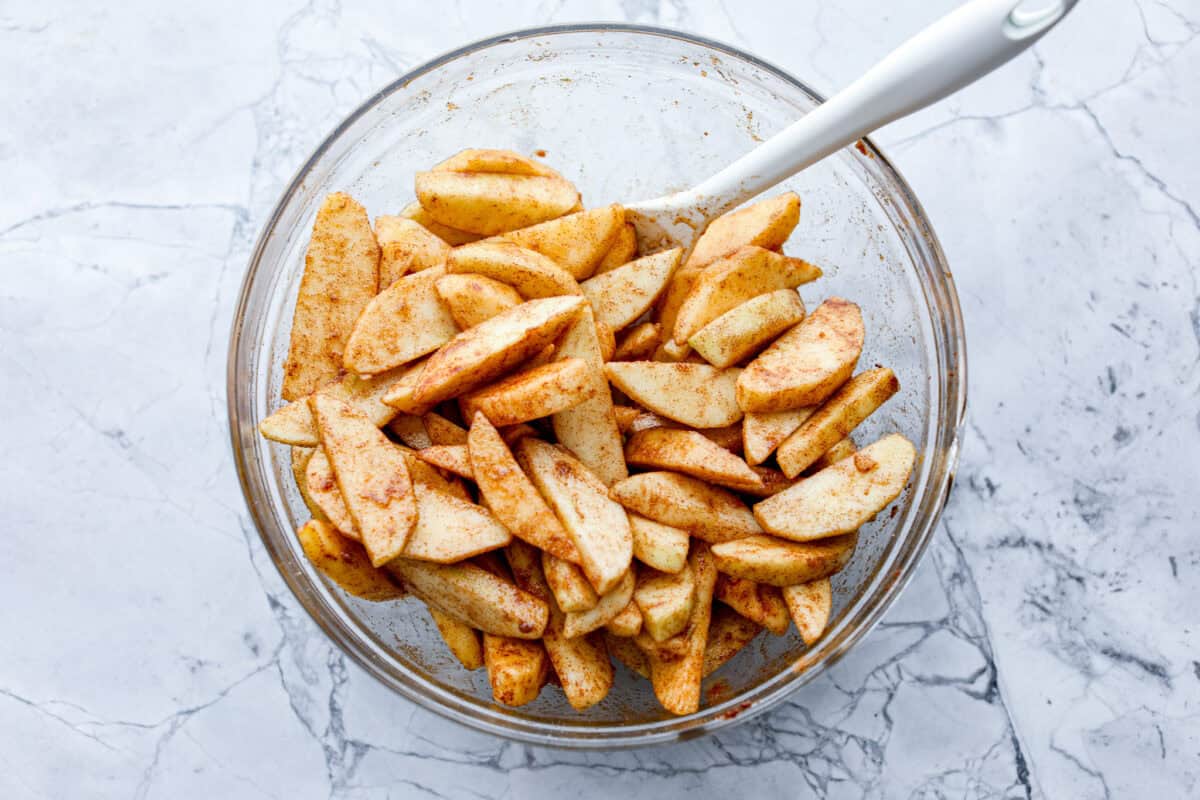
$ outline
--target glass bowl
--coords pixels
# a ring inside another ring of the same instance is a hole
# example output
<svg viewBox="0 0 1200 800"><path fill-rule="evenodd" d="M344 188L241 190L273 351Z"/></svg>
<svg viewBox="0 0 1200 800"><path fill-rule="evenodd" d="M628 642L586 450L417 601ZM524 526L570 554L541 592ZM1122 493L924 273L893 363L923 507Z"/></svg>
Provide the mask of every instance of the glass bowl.
<svg viewBox="0 0 1200 800"><path fill-rule="evenodd" d="M257 423L276 407L291 317L313 216L328 192L349 191L374 215L395 212L412 200L414 173L466 147L498 147L540 156L578 185L588 206L656 196L706 177L821 102L820 96L791 76L735 48L668 30L629 26L582 25L536 29L493 38L447 54L403 76L365 102L329 135L288 186L257 240L233 321L228 368L228 399L233 449L244 494L266 548L296 597L330 638L368 672L409 700L463 724L524 742L565 747L621 747L676 740L718 730L771 708L829 667L870 630L910 577L931 536L952 484L965 401L964 342L958 302L946 261L919 203L887 159L867 141L827 159L778 188L795 190L803 200L801 222L787 250L822 266L826 276L801 292L810 307L836 293L862 305L868 338L860 365L887 364L899 377L903 389L856 433L860 443L900 430L922 453L909 487L887 513L863 528L854 561L834 579L834 612L826 635L812 648L795 635L763 635L705 681L703 709L680 718L663 713L647 682L618 667L615 688L604 702L580 714L551 686L529 705L514 710L492 703L484 670L467 672L452 658L419 601L371 604L346 595L309 566L293 532L308 516L291 478L288 448L263 440L256 432Z"/></svg>

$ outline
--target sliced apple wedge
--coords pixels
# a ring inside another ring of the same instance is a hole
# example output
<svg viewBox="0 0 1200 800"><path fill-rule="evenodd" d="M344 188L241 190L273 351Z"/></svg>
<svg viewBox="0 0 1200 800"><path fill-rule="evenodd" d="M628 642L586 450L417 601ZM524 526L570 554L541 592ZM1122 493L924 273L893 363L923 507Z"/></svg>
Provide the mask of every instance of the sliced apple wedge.
<svg viewBox="0 0 1200 800"><path fill-rule="evenodd" d="M695 598L695 580L690 568L686 565L676 573L663 573L644 569L638 576L634 592L634 599L642 615L644 629L656 642L661 642L682 632L686 627L691 616Z"/></svg>
<svg viewBox="0 0 1200 800"><path fill-rule="evenodd" d="M737 402L736 391L740 369L719 369L708 365L688 363L665 363L649 361L633 362L610 362L604 366L609 381L636 402L660 415L695 428L715 428L734 424L742 418L742 411Z"/></svg>
<svg viewBox="0 0 1200 800"><path fill-rule="evenodd" d="M426 412L422 417L422 422L433 445L463 445L467 443L468 433L466 429L442 415L435 412Z"/></svg>
<svg viewBox="0 0 1200 800"><path fill-rule="evenodd" d="M727 312L760 295L782 289L791 289L820 277L821 269L807 262L755 246L745 246L713 262L697 278L678 312L672 337L678 346L684 344L705 326Z"/></svg>
<svg viewBox="0 0 1200 800"><path fill-rule="evenodd" d="M610 632L605 635L605 643L609 654L620 662L632 672L646 679L650 678L649 663L647 656L632 638L618 636Z"/></svg>
<svg viewBox="0 0 1200 800"><path fill-rule="evenodd" d="M899 390L899 383L891 369L882 367L866 371L850 379L807 419L799 427L778 449L777 459L781 469L789 478L794 478L838 443Z"/></svg>
<svg viewBox="0 0 1200 800"><path fill-rule="evenodd" d="M281 392L284 400L298 400L337 378L343 367L344 348L357 318L378 290L379 249L365 209L348 195L337 193L327 196L318 211L305 259L305 264L294 311Z"/></svg>
<svg viewBox="0 0 1200 800"><path fill-rule="evenodd" d="M461 400L463 416L471 419L480 411L496 426L508 426L548 416L575 406L597 395L599 383L586 362L579 358L565 358L541 366L519 372L477 391L464 395Z"/></svg>
<svg viewBox="0 0 1200 800"><path fill-rule="evenodd" d="M527 437L516 444L516 456L524 469L572 538L580 554L583 571L598 594L608 594L628 572L632 558L632 538L626 513L620 505L609 498L607 486L578 460L563 448Z"/></svg>
<svg viewBox="0 0 1200 800"><path fill-rule="evenodd" d="M436 291L446 306L450 315L459 328L465 330L481 323L520 304L524 298L511 286L491 278L473 274L442 274L435 282Z"/></svg>
<svg viewBox="0 0 1200 800"><path fill-rule="evenodd" d="M626 462L632 466L678 472L737 490L763 489L761 479L742 459L695 431L661 427L637 432L630 437L625 446Z"/></svg>
<svg viewBox="0 0 1200 800"><path fill-rule="evenodd" d="M429 464L469 480L474 480L474 477L469 456L467 445L434 445L416 452L417 457Z"/></svg>
<svg viewBox="0 0 1200 800"><path fill-rule="evenodd" d="M472 274L484 276L511 286L524 298L532 299L581 294L581 287L568 272L547 257L509 242L497 241L484 241L454 248L447 261L447 271L452 274Z"/></svg>
<svg viewBox="0 0 1200 800"><path fill-rule="evenodd" d="M432 405L472 389L500 375L534 355L553 342L579 314L586 303L585 298L572 296L528 301L459 334L429 358L421 372L411 397L413 403Z"/></svg>
<svg viewBox="0 0 1200 800"><path fill-rule="evenodd" d="M416 201L402 208L399 216L417 223L450 246L457 246L477 241L485 237L481 235L459 230L439 223Z"/></svg>
<svg viewBox="0 0 1200 800"><path fill-rule="evenodd" d="M916 458L915 447L900 434L891 434L864 448L853 455L799 482L789 489L758 503L754 508L755 516L766 532L797 541L807 541L855 531L872 519L899 495L909 478Z"/></svg>
<svg viewBox="0 0 1200 800"><path fill-rule="evenodd" d="M714 672L730 660L753 640L763 628L757 623L742 616L728 606L714 606L704 656L702 675L706 677Z"/></svg>
<svg viewBox="0 0 1200 800"><path fill-rule="evenodd" d="M680 262L682 251L679 247L644 257L617 268L591 278L580 285L581 289L591 304L598 320L616 330L624 328L642 316L666 288L671 275Z"/></svg>
<svg viewBox="0 0 1200 800"><path fill-rule="evenodd" d="M379 289L386 289L404 275L444 265L451 248L445 241L414 220L399 216L380 215L375 222L375 235L380 248L379 277Z"/></svg>
<svg viewBox="0 0 1200 800"><path fill-rule="evenodd" d="M643 616L636 602L631 600L622 611L605 625L606 631L612 635L627 638L636 636L643 628Z"/></svg>
<svg viewBox="0 0 1200 800"><path fill-rule="evenodd" d="M560 444L569 450L607 485L628 475L622 452L623 442L614 416L611 394L603 373L604 358L596 332L596 325L591 307L585 304L578 318L559 342L558 357L563 359L575 357L584 360L592 373L596 388L593 397L571 408L554 414L552 420L554 432Z"/></svg>
<svg viewBox="0 0 1200 800"><path fill-rule="evenodd" d="M805 476L810 476L821 470L855 454L858 448L852 438L848 436L836 444L820 457L804 472Z"/></svg>
<svg viewBox="0 0 1200 800"><path fill-rule="evenodd" d="M344 362L347 369L363 375L377 374L412 361L437 349L456 335L460 330L436 290L436 282L444 270L440 266L401 278L373 298L365 307L354 325L345 348Z"/></svg>
<svg viewBox="0 0 1200 800"><path fill-rule="evenodd" d="M829 298L801 323L777 340L747 366L737 381L737 402L746 411L761 412L782 411L820 404L851 376L863 348L864 332L861 311L857 305L840 298Z"/></svg>
<svg viewBox="0 0 1200 800"><path fill-rule="evenodd" d="M331 465L324 451L318 447L307 461L305 472L306 495L320 510L333 527L343 535L357 541L361 541L361 536L344 502Z"/></svg>
<svg viewBox="0 0 1200 800"><path fill-rule="evenodd" d="M562 560L578 564L582 559L572 539L536 488L522 470L498 431L483 414L476 414L469 432L468 447L472 471L483 501L491 510L494 516L516 536Z"/></svg>
<svg viewBox="0 0 1200 800"><path fill-rule="evenodd" d="M507 546L512 540L512 534L483 508L448 494L418 484L415 488L418 513L418 521L409 537L403 553L406 558L439 563L454 563L473 556Z"/></svg>
<svg viewBox="0 0 1200 800"><path fill-rule="evenodd" d="M789 626L789 613L783 599L782 592L778 587L732 576L722 573L718 577L714 596L743 616L766 628L776 635L785 635Z"/></svg>
<svg viewBox="0 0 1200 800"><path fill-rule="evenodd" d="M456 659L468 670L475 670L485 665L480 633L470 626L431 606L426 606L441 636Z"/></svg>
<svg viewBox="0 0 1200 800"><path fill-rule="evenodd" d="M551 259L578 280L589 278L616 242L625 225L625 210L619 205L614 204L605 207L572 213L553 220L502 235L502 239L539 253Z"/></svg>
<svg viewBox="0 0 1200 800"><path fill-rule="evenodd" d="M665 573L675 573L681 570L686 564L690 540L690 534L685 530L658 522L635 513L628 513L633 540L633 550L635 558L648 566Z"/></svg>
<svg viewBox="0 0 1200 800"><path fill-rule="evenodd" d="M400 578L405 588L428 604L485 633L524 639L537 639L543 635L549 616L548 606L542 599L520 589L512 582L494 574L469 561L446 565L401 558L388 562L387 569Z"/></svg>
<svg viewBox="0 0 1200 800"><path fill-rule="evenodd" d="M387 425L388 430L401 440L405 445L416 450L432 446L432 442L420 417L407 414L400 414Z"/></svg>
<svg viewBox="0 0 1200 800"><path fill-rule="evenodd" d="M416 416L423 416L436 404L417 402L413 397L425 366L429 362L427 358L402 368L398 379L394 380L381 397L381 403L396 411Z"/></svg>
<svg viewBox="0 0 1200 800"><path fill-rule="evenodd" d="M414 370L419 371L419 364L402 367L367 378L348 373L337 380L318 389L319 393L344 401L361 411L378 427L386 425L397 413L397 409L385 403L384 398ZM319 441L309 401L310 396L286 404L260 422L259 431L269 440L296 446L315 447Z"/></svg>
<svg viewBox="0 0 1200 800"><path fill-rule="evenodd" d="M435 169L415 175L416 195L422 207L432 219L450 228L490 236L510 232L559 217L571 211L579 201L579 195L574 186L560 176L448 171Z"/></svg>
<svg viewBox="0 0 1200 800"><path fill-rule="evenodd" d="M569 703L578 710L583 710L599 702L606 697L613 684L614 671L602 638L599 634L569 638L564 634L565 614L555 606L548 586L540 570L539 554L535 547L516 540L508 549L507 556L515 581L522 589L543 599L550 609L550 619L543 637L543 643Z"/></svg>
<svg viewBox="0 0 1200 800"><path fill-rule="evenodd" d="M618 343L610 360L617 361L630 361L649 360L662 342L662 330L660 324L653 322L644 322L630 329Z"/></svg>
<svg viewBox="0 0 1200 800"><path fill-rule="evenodd" d="M635 580L631 570L627 570L618 580L607 593L603 594L593 608L583 611L567 613L564 618L562 634L567 640L583 636L604 626L618 616L632 599L635 585Z"/></svg>
<svg viewBox="0 0 1200 800"><path fill-rule="evenodd" d="M781 289L756 296L719 315L688 338L688 344L709 363L718 367L728 367L742 362L760 351L781 334L798 324L805 317L805 308L798 294L793 289Z"/></svg>
<svg viewBox="0 0 1200 800"><path fill-rule="evenodd" d="M832 609L832 587L828 577L806 583L783 588L783 597L792 618L805 643L811 646L823 633L828 624Z"/></svg>
<svg viewBox="0 0 1200 800"><path fill-rule="evenodd" d="M791 586L827 577L843 569L853 555L858 534L851 533L820 540L804 542L793 542L766 535L750 537L714 545L713 556L720 571L735 577L779 587Z"/></svg>
<svg viewBox="0 0 1200 800"><path fill-rule="evenodd" d="M723 215L709 225L694 246L685 266L689 268L702 268L719 258L747 245L753 245L770 250L778 249L784 244L798 223L800 214L800 199L794 192L786 192Z"/></svg>
<svg viewBox="0 0 1200 800"><path fill-rule="evenodd" d="M327 517L311 495L308 488L306 470L311 459L317 448L292 446L290 450L290 463L293 479L305 505L314 519L324 522L329 522Z"/></svg>
<svg viewBox="0 0 1200 800"><path fill-rule="evenodd" d="M416 504L405 456L365 415L340 400L316 394L311 401L322 447L333 469L341 495L374 565L379 566L403 552L407 539L416 522Z"/></svg>
<svg viewBox="0 0 1200 800"><path fill-rule="evenodd" d="M691 477L669 472L649 472L632 476L614 485L611 491L612 497L628 509L658 522L685 530L694 536L708 542L720 542L763 533L746 504L732 493Z"/></svg>
<svg viewBox="0 0 1200 800"><path fill-rule="evenodd" d="M674 660L665 660L651 655L649 659L652 685L656 696L666 711L679 715L694 713L699 708L705 651L708 639L712 608L712 599L716 576L716 570L707 545L699 542L694 545L688 563L694 577L694 598L692 612L686 630L680 635L684 637L686 646L682 655Z"/></svg>
<svg viewBox="0 0 1200 800"><path fill-rule="evenodd" d="M306 556L318 570L349 594L371 601L383 601L401 598L404 593L398 584L384 571L373 566L362 545L341 535L328 524L317 520L310 520L296 532Z"/></svg>
<svg viewBox="0 0 1200 800"><path fill-rule="evenodd" d="M586 611L596 607L599 597L578 566L543 551L541 559L541 569L545 579L555 599L558 608L567 613Z"/></svg>
<svg viewBox="0 0 1200 800"><path fill-rule="evenodd" d="M748 412L743 419L743 442L746 461L753 466L764 462L815 410L813 407L785 411L760 413Z"/></svg>
<svg viewBox="0 0 1200 800"><path fill-rule="evenodd" d="M639 251L636 230L632 223L626 222L619 231L610 249L601 260L592 274L602 274L630 262L637 258Z"/></svg>

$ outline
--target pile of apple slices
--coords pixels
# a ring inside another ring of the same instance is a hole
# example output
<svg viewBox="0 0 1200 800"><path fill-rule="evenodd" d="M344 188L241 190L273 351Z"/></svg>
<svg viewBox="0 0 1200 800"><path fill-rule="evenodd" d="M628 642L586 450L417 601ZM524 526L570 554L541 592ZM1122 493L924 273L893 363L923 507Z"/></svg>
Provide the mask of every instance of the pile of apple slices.
<svg viewBox="0 0 1200 800"><path fill-rule="evenodd" d="M573 707L582 710L604 699L614 682L613 656L650 681L664 709L678 715L698 710L702 681L765 629L782 636L793 621L808 645L823 635L832 609L830 577L852 560L858 529L891 503L906 485L917 454L910 442L894 433L858 450L848 435L900 388L892 371L881 366L854 374L864 343L863 317L855 303L831 296L809 313L796 288L820 277L820 268L780 251L799 219L799 198L788 192L726 215L712 223L685 260L679 249L642 255L620 205L583 210L574 186L553 169L509 151L470 149L416 176L417 203L371 224L364 208L344 193L328 196L317 215L295 309L279 409L259 425L265 437L290 446L294 477L313 518L297 532L306 555L331 582L365 600L392 601L409 594L423 600L451 651L467 669L486 668L495 701L514 706L534 700L547 682L558 684Z"/></svg>

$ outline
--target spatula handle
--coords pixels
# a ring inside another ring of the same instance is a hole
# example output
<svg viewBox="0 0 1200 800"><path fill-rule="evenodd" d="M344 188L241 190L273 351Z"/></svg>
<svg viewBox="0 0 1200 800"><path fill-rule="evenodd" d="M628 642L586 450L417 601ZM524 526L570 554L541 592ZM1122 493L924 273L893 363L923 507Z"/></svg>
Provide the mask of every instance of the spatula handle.
<svg viewBox="0 0 1200 800"><path fill-rule="evenodd" d="M901 45L844 90L695 188L692 195L704 198L709 214L715 215L751 198L878 128L948 96L1023 52L1054 26L1073 8L1079 0L972 0Z"/></svg>

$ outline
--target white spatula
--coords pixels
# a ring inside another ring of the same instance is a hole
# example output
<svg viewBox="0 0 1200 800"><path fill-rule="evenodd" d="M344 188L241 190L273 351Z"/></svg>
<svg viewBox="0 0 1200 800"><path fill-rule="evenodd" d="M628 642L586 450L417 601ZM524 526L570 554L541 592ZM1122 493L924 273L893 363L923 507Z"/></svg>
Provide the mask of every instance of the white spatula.
<svg viewBox="0 0 1200 800"><path fill-rule="evenodd" d="M1079 0L971 0L899 47L841 92L716 174L691 189L626 206L628 220L634 223L645 251L672 246L690 247L711 220L882 126L944 98L1004 64L1040 39L1074 7Z"/></svg>

